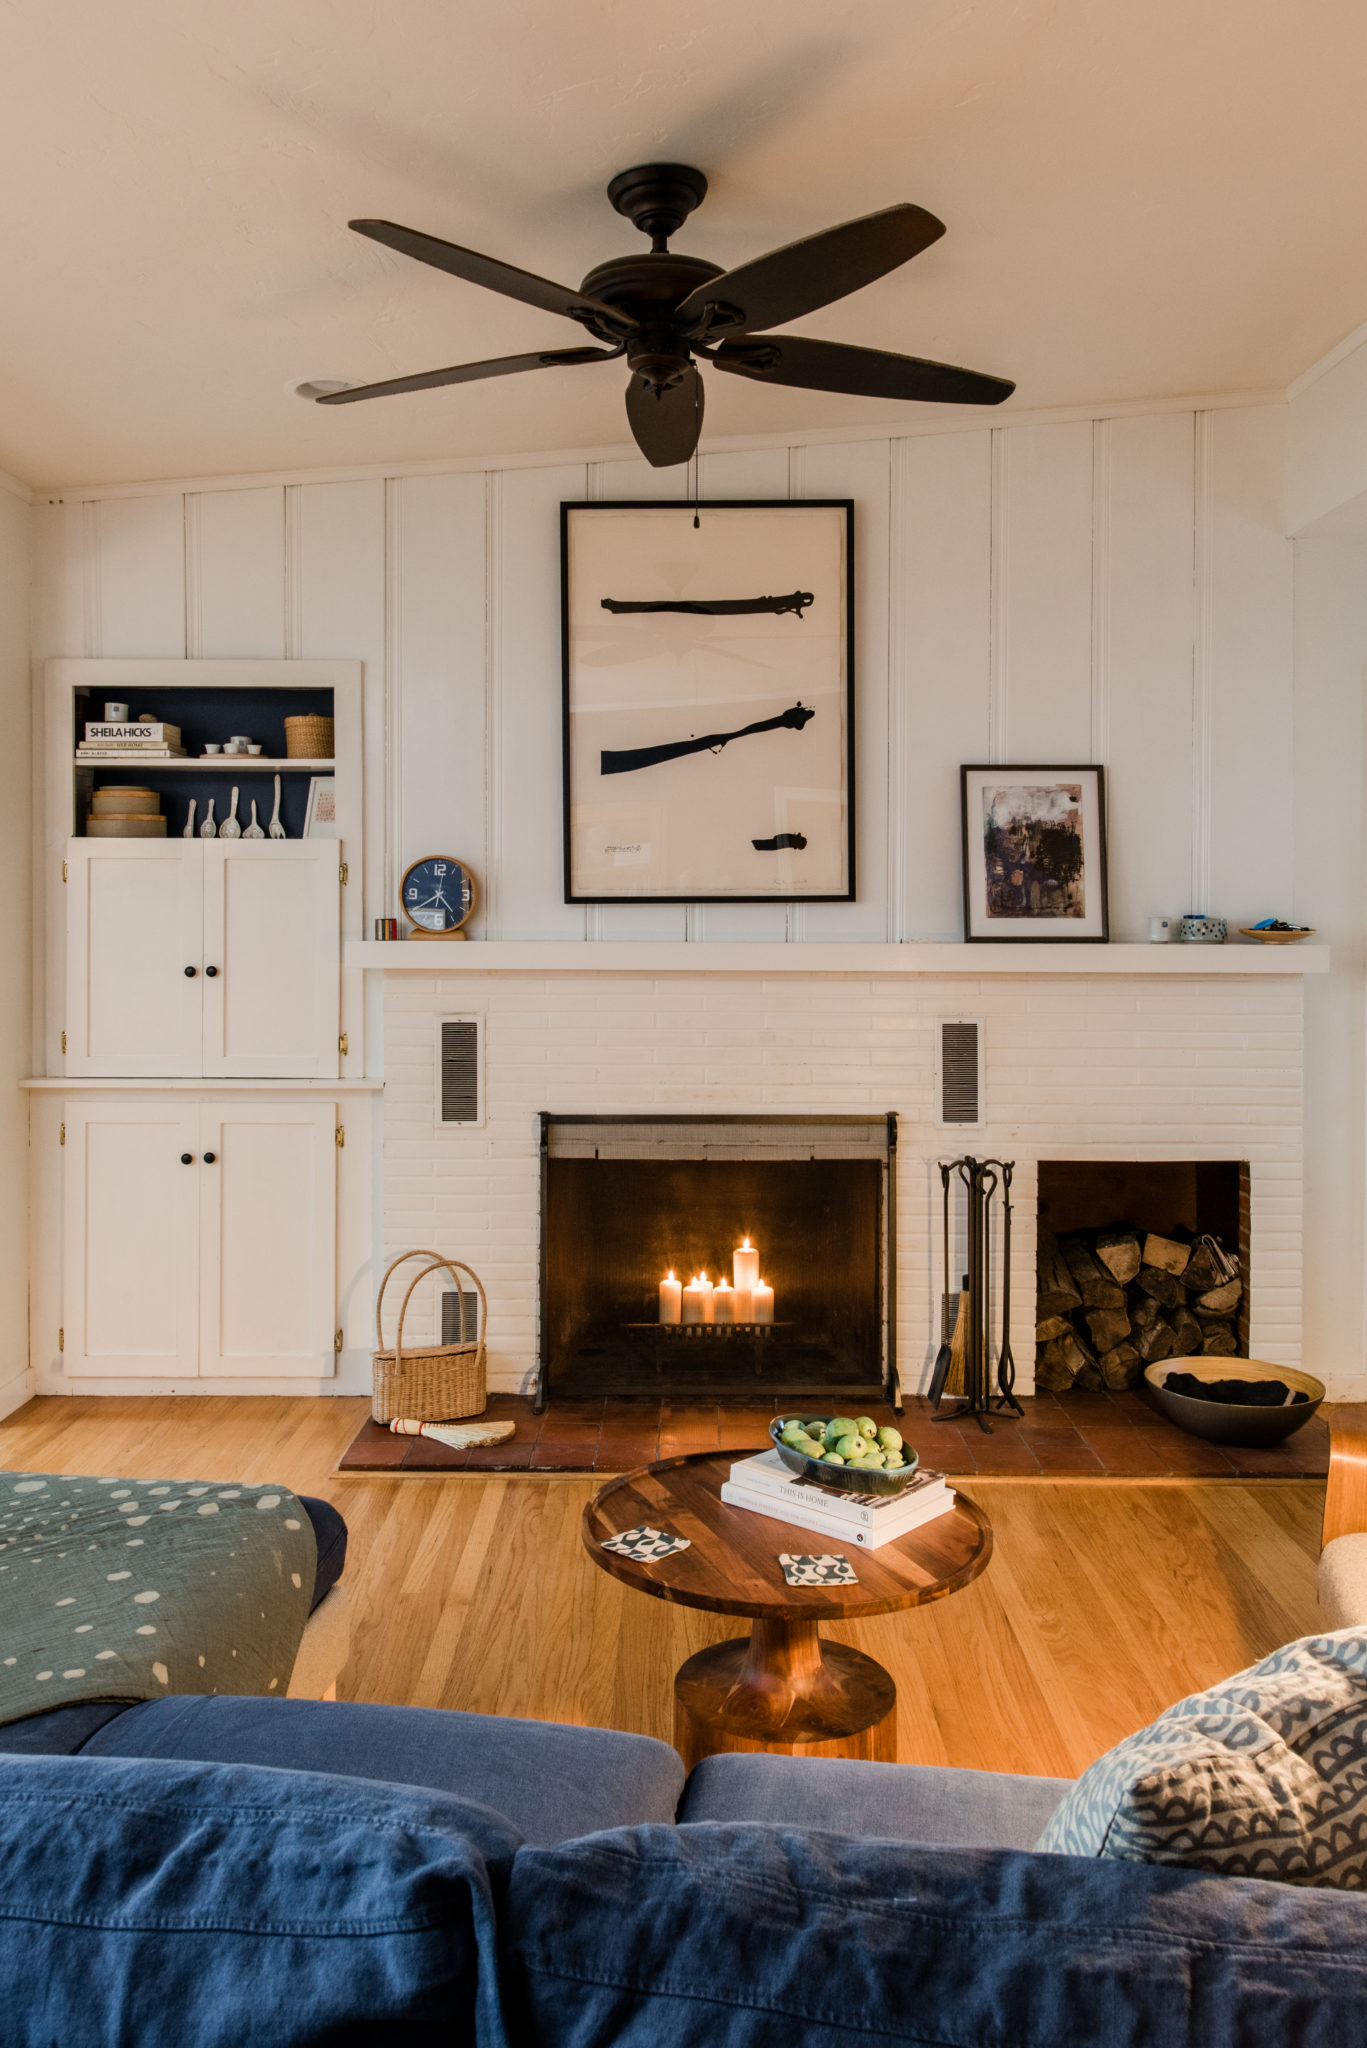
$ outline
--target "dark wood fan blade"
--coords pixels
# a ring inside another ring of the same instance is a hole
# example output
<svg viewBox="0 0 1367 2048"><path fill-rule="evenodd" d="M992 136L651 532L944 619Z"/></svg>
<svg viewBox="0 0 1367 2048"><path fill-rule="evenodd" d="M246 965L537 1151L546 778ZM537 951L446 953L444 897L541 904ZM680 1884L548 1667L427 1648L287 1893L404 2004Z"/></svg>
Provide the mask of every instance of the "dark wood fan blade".
<svg viewBox="0 0 1367 2048"><path fill-rule="evenodd" d="M542 278L482 254L391 222L377 219L359 219L348 222L349 228L398 252L457 277L546 310L577 320L590 313L611 323L613 332L627 332L636 326L630 317L583 293Z"/></svg>
<svg viewBox="0 0 1367 2048"><path fill-rule="evenodd" d="M418 391L513 374L545 367L559 367L618 359L622 351L609 349L571 348L563 350L545 350L509 357L453 366L356 387L319 397L315 402L327 405L340 405L381 396Z"/></svg>
<svg viewBox="0 0 1367 2048"><path fill-rule="evenodd" d="M870 283L916 256L945 232L943 223L921 208L904 203L808 237L705 282L684 300L677 315L686 326L701 319L709 305L731 309L740 319L718 318L715 329L728 334L765 329L823 307Z"/></svg>
<svg viewBox="0 0 1367 2048"><path fill-rule="evenodd" d="M900 400L977 405L998 405L1014 391L1014 382L935 361L859 347L787 335L766 335L750 341L724 342L709 358L717 368L758 382Z"/></svg>
<svg viewBox="0 0 1367 2048"><path fill-rule="evenodd" d="M646 459L653 467L668 467L687 462L695 452L700 435L704 403L703 388L696 367L691 366L680 382L660 394L648 386L634 374L627 388L626 409L633 436Z"/></svg>

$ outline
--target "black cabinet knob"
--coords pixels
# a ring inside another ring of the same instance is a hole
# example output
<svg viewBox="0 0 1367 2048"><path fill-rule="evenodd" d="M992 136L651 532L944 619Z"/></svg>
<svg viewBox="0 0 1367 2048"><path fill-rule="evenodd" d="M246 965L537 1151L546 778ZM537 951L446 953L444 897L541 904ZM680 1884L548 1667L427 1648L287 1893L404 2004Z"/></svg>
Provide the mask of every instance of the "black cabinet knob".
<svg viewBox="0 0 1367 2048"><path fill-rule="evenodd" d="M184 973L187 978L194 978L197 974L197 968L192 965L187 965L184 970Z"/></svg>
<svg viewBox="0 0 1367 2048"><path fill-rule="evenodd" d="M209 1151L203 1155L204 1163L212 1165L216 1160L216 1153Z"/></svg>
<svg viewBox="0 0 1367 2048"><path fill-rule="evenodd" d="M205 971L207 978L213 978L217 977L219 971L216 966L211 966L206 967Z"/></svg>
<svg viewBox="0 0 1367 2048"><path fill-rule="evenodd" d="M193 1155L188 1152L180 1154L181 1164L193 1164Z"/></svg>

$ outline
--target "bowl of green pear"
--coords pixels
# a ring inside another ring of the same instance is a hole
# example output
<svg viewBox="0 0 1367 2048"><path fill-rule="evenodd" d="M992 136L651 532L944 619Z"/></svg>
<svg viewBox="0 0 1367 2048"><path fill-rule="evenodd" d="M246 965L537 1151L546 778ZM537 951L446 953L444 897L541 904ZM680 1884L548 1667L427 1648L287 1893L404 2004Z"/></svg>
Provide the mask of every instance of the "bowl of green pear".
<svg viewBox="0 0 1367 2048"><path fill-rule="evenodd" d="M821 1484L852 1492L891 1495L901 1490L917 1472L918 1455L895 1427L878 1425L867 1415L852 1417L777 1416L770 1425L770 1435L784 1465L797 1475L817 1479Z"/></svg>

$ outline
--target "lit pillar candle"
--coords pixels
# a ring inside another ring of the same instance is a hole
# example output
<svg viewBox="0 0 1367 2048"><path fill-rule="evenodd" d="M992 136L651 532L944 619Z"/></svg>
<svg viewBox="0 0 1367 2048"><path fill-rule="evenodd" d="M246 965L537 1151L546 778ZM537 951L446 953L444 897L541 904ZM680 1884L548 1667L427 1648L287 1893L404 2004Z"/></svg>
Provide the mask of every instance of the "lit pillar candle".
<svg viewBox="0 0 1367 2048"><path fill-rule="evenodd" d="M681 1320L682 1285L671 1268L667 1276L659 1285L659 1320L661 1324L678 1325Z"/></svg>
<svg viewBox="0 0 1367 2048"><path fill-rule="evenodd" d="M737 1295L724 1279L718 1282L713 1294L713 1312L712 1319L715 1324L734 1324L737 1320Z"/></svg>
<svg viewBox="0 0 1367 2048"><path fill-rule="evenodd" d="M757 1280L753 1291L751 1319L758 1324L772 1324L774 1320L774 1296L772 1288L761 1280Z"/></svg>
<svg viewBox="0 0 1367 2048"><path fill-rule="evenodd" d="M732 1284L737 1295L746 1297L745 1306L748 1312L749 1298L759 1279L759 1251L752 1246L747 1234L742 1246L733 1250L733 1267ZM737 1302L737 1321L750 1320L749 1314L741 1314L741 1303Z"/></svg>
<svg viewBox="0 0 1367 2048"><path fill-rule="evenodd" d="M711 1321L712 1287L705 1277L695 1275L687 1286L682 1289L682 1323L687 1324L699 1324Z"/></svg>

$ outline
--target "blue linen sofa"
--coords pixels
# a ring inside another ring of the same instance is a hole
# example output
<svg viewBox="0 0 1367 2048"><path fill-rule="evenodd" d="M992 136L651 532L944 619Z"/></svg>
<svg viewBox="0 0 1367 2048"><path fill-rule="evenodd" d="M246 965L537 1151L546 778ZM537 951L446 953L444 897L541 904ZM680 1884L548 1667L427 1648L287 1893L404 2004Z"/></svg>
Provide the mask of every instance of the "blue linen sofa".
<svg viewBox="0 0 1367 2048"><path fill-rule="evenodd" d="M270 1699L172 1698L136 1705L69 1739L68 1754L26 1754L0 1729L0 2041L135 2048L340 2048L340 2044L474 2044L485 2048L845 2048L859 2042L941 2048L1153 2048L1348 2048L1367 2039L1367 1902L1357 1895L1032 1851L1067 1781L764 1755L713 1756L688 1778L667 1745L618 1732L430 1710Z"/></svg>

